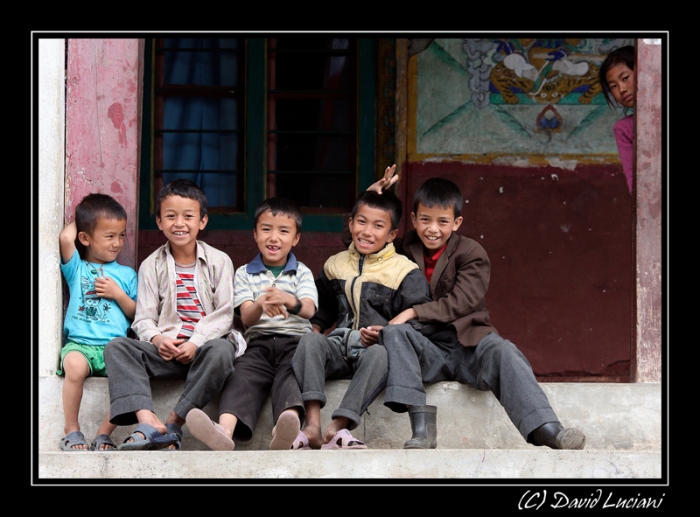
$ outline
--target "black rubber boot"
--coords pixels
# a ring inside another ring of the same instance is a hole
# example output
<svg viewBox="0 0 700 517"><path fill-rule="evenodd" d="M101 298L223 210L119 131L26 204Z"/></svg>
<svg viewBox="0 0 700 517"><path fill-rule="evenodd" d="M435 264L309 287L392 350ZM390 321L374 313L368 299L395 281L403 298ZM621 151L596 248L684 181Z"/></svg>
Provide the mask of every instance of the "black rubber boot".
<svg viewBox="0 0 700 517"><path fill-rule="evenodd" d="M437 406L425 405L427 406L412 406L408 409L412 430L412 438L404 443L404 449L434 449L437 445L437 431L436 420Z"/></svg>
<svg viewBox="0 0 700 517"><path fill-rule="evenodd" d="M532 443L539 446L547 446L553 449L568 449L579 450L584 448L585 444L585 436L580 430L573 428L565 428L558 422L549 422L542 425L536 429L531 433Z"/></svg>

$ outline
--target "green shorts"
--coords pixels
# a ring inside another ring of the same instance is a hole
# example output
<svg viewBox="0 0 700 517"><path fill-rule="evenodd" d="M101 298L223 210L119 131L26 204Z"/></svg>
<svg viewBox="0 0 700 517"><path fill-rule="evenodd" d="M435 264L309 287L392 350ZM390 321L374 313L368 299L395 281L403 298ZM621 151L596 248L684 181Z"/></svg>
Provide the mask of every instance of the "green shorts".
<svg viewBox="0 0 700 517"><path fill-rule="evenodd" d="M80 353L86 358L90 372L90 376L107 377L104 359L104 353L105 345L83 345L72 342L67 342L62 349L60 355L60 362L58 370L56 371L57 375L63 375L62 366L63 368L63 361L66 355L71 352L76 352Z"/></svg>

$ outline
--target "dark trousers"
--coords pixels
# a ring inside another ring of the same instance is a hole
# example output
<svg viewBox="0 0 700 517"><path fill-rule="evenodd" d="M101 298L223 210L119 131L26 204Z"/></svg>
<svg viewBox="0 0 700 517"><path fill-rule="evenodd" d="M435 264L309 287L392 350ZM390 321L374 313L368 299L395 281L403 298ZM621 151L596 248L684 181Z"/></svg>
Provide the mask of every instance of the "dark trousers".
<svg viewBox="0 0 700 517"><path fill-rule="evenodd" d="M226 413L236 416L238 420L233 436L240 441L250 441L260 412L269 394L271 395L273 414L273 422L276 423L280 414L287 409L294 408L298 410L302 426L304 421L305 411L300 389L292 368L292 360L301 336L270 335L258 337L248 343L245 353L236 359L234 363L235 372L224 385L219 407L219 415Z"/></svg>
<svg viewBox="0 0 700 517"><path fill-rule="evenodd" d="M150 379L164 379L168 380L185 379L183 392L174 410L177 415L184 419L191 409L204 407L217 395L232 372L235 353L235 346L227 339L215 339L207 342L198 348L191 363L183 364L175 360L166 361L161 358L156 347L151 343L129 338L115 338L106 345L104 353L110 396L110 422L116 425L130 425L138 422L135 412L144 409L154 411L151 392Z"/></svg>
<svg viewBox="0 0 700 517"><path fill-rule="evenodd" d="M424 384L445 381L457 381L485 391L490 390L495 395L518 430L526 440L533 430L545 423L558 420L545 394L539 385L526 358L513 343L492 332L485 336L476 347L465 347L458 342L454 330L449 327L428 339L407 324L386 326L380 331L379 342L386 348L389 360L389 372L385 394L385 405L396 412L406 412L406 405L422 406L426 404L426 394Z"/></svg>
<svg viewBox="0 0 700 517"><path fill-rule="evenodd" d="M319 333L309 333L304 335L300 341L293 361L295 374L301 388L303 401L318 400L322 408L326 405L325 379L335 379L352 378L351 382L339 407L332 414L332 418L345 417L349 419L348 429L352 430L359 425L361 416L386 386L388 364L387 353L383 346L375 345L367 347L352 363L343 357L340 343L350 329L336 329L327 336Z"/></svg>

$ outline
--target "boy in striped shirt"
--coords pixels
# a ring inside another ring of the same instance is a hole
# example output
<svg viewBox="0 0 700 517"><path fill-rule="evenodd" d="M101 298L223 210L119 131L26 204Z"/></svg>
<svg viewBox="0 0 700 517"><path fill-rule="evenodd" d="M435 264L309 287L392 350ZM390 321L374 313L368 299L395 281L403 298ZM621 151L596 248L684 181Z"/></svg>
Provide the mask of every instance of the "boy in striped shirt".
<svg viewBox="0 0 700 517"><path fill-rule="evenodd" d="M206 195L198 186L189 180L179 179L163 186L156 202L156 221L168 242L152 253L139 267L139 283L135 317L132 327L139 339L115 338L106 346L104 355L109 379L111 422L118 425L139 423L134 432L119 448L123 450L151 450L167 447L179 449L186 416L191 409L203 407L217 395L232 372L234 358L244 352L246 344L241 335L233 329L233 265L228 255L197 239L197 234L205 228L208 220ZM155 414L150 389L150 379L186 379L183 393L164 424Z"/></svg>
<svg viewBox="0 0 700 517"><path fill-rule="evenodd" d="M235 372L224 385L219 406L219 423L212 422L204 412L194 409L187 414L187 427L193 435L213 450L234 450L234 438L240 441L251 440L260 410L271 392L274 426L269 449L280 450L305 447L305 437L300 430L305 418L304 404L298 383L292 369L292 359L301 336L313 330L309 321L317 310L318 296L312 272L290 252L299 243L302 219L299 208L293 201L282 198L269 198L256 209L254 236L260 252L250 263L236 270L233 305L247 329L244 335L247 342L246 354L235 360Z"/></svg>

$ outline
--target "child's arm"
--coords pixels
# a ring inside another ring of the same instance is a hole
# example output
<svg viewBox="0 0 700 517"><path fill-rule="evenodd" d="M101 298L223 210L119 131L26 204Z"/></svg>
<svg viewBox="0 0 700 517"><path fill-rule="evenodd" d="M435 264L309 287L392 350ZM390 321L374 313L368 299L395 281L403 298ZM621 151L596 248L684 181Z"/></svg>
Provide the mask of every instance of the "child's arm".
<svg viewBox="0 0 700 517"><path fill-rule="evenodd" d="M60 253L63 263L69 262L74 253L76 248L75 243L77 236L77 227L75 222L73 221L66 226L61 232L59 236Z"/></svg>
<svg viewBox="0 0 700 517"><path fill-rule="evenodd" d="M117 303L128 319L133 320L134 318L136 307L136 301L129 297L125 291L112 278L106 277L101 277L94 280L96 293L99 297L104 298L111 299L117 302Z"/></svg>
<svg viewBox="0 0 700 517"><path fill-rule="evenodd" d="M417 268L412 270L405 276L396 292L395 298L392 304L395 315L387 324L393 324L395 319L402 315L405 317L410 314L414 305L430 301L430 292L428 283L423 273ZM366 346L378 343L378 335L382 326L374 325L359 330L361 343ZM406 321L413 318L406 318Z"/></svg>
<svg viewBox="0 0 700 517"><path fill-rule="evenodd" d="M469 241L463 251L459 251L455 254L456 266L456 271L453 284L447 292L434 301L413 306L420 322L449 324L480 309L483 304L490 280L490 262L487 254L483 247L474 241Z"/></svg>
<svg viewBox="0 0 700 517"><path fill-rule="evenodd" d="M414 307L431 302L430 289L426 278L420 269L415 269L408 274L403 280L398 292L398 297L397 314L387 324L401 324L413 319L418 319L418 314Z"/></svg>
<svg viewBox="0 0 700 517"><path fill-rule="evenodd" d="M411 308L406 309L400 313L395 317L388 322L389 325L396 324L401 324L406 322L412 319L418 319L418 315L416 311L413 307L409 307Z"/></svg>

